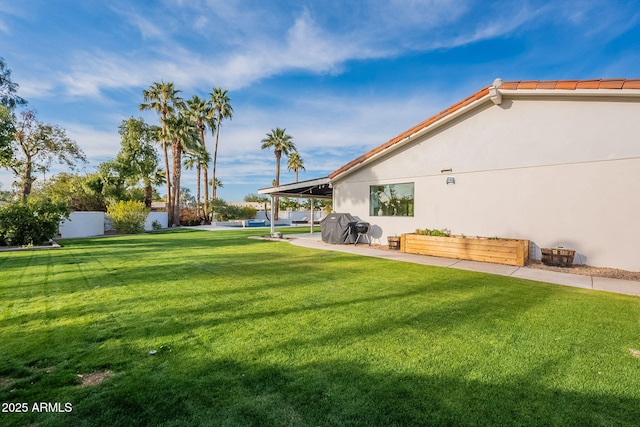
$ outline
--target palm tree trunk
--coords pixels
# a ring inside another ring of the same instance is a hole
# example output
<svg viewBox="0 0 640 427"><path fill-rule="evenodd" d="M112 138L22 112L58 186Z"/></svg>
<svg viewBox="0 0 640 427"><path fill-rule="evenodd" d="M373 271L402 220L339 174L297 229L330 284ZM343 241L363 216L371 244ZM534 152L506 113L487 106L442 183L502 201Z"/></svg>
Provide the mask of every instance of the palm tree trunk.
<svg viewBox="0 0 640 427"><path fill-rule="evenodd" d="M152 205L152 201L153 193L152 186L150 182L145 183L145 187L144 192L145 190L144 203L146 208L150 209Z"/></svg>
<svg viewBox="0 0 640 427"><path fill-rule="evenodd" d="M206 163L203 171L204 179L204 204L202 208L202 216L204 219L204 221L207 225L209 223L208 210L208 202L209 198L208 187L208 172ZM200 122L198 126L199 135L202 147L206 151L205 135L204 134L205 130L205 126Z"/></svg>
<svg viewBox="0 0 640 427"><path fill-rule="evenodd" d="M200 201L201 195L201 171L202 167L200 162L198 161L196 166L197 176L197 197L196 195L197 202L196 206L198 210L200 209L201 205Z"/></svg>
<svg viewBox="0 0 640 427"><path fill-rule="evenodd" d="M180 203L179 199L180 195L179 187L180 189L181 169L181 154L180 143L174 140L174 147L172 151L173 155L173 167L174 165L173 176L174 181L173 188L173 226L180 226Z"/></svg>
<svg viewBox="0 0 640 427"><path fill-rule="evenodd" d="M167 188L166 203L166 207L168 215L168 224L173 224L173 203L171 188L171 179L169 165L169 158L167 145L165 140L163 140L162 143L164 155L165 171L166 184Z"/></svg>
<svg viewBox="0 0 640 427"><path fill-rule="evenodd" d="M298 172L299 174L299 170L297 167L295 170L295 182L298 183L299 177ZM296 203L296 210L299 210L300 204L300 199L298 196Z"/></svg>
<svg viewBox="0 0 640 427"><path fill-rule="evenodd" d="M276 158L276 170L275 187L279 186L280 168L280 164L282 152L281 151L277 151L275 152ZM279 198L275 196L274 201L275 204L274 209L274 221L278 219L279 219Z"/></svg>
<svg viewBox="0 0 640 427"><path fill-rule="evenodd" d="M218 144L220 128L220 113L218 119L216 130L216 138L214 150L213 169L212 183L213 181L212 189L212 195L213 199L217 199L217 188L215 184L216 182L216 176L217 158Z"/></svg>
<svg viewBox="0 0 640 427"><path fill-rule="evenodd" d="M207 167L203 167L204 183L204 200L203 213L205 221L205 223L209 224L210 220L208 212L208 205L209 201L208 192L208 171Z"/></svg>

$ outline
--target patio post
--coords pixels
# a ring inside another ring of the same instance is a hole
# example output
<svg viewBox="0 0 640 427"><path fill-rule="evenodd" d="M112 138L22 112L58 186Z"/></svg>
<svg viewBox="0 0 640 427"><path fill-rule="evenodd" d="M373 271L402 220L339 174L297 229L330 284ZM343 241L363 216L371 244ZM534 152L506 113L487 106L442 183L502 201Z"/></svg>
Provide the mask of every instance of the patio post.
<svg viewBox="0 0 640 427"><path fill-rule="evenodd" d="M310 234L313 234L314 232L314 199L312 198L310 198L310 211L311 223Z"/></svg>
<svg viewBox="0 0 640 427"><path fill-rule="evenodd" d="M274 211L275 196L271 195L271 204L270 209L271 213L270 222L270 233L272 236L275 231Z"/></svg>

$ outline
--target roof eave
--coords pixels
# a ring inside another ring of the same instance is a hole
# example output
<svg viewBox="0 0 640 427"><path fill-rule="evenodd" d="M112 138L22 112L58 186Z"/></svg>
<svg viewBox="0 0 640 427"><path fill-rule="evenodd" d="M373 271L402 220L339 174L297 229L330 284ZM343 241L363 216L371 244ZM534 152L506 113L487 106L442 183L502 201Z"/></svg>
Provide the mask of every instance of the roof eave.
<svg viewBox="0 0 640 427"><path fill-rule="evenodd" d="M505 89L499 88L498 90L502 96L510 98L538 96L547 97L574 97L578 96L591 97L633 97L637 98L640 97L640 92L636 89L576 89L572 90L552 89Z"/></svg>

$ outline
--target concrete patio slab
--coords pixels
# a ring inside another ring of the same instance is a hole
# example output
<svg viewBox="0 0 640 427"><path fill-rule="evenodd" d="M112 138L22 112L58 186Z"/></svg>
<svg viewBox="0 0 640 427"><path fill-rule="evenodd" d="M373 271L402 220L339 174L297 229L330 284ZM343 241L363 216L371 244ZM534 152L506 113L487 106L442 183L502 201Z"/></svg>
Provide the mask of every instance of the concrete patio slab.
<svg viewBox="0 0 640 427"><path fill-rule="evenodd" d="M640 282L624 280L609 278L597 277L593 277L593 289L624 294L629 295L640 296Z"/></svg>
<svg viewBox="0 0 640 427"><path fill-rule="evenodd" d="M592 289L592 277L552 271L522 267L512 274L511 277L514 277L550 283L576 287L587 289Z"/></svg>
<svg viewBox="0 0 640 427"><path fill-rule="evenodd" d="M472 271L481 272L500 275L509 276L513 275L520 267L509 265L474 261L462 260L453 260L457 261L449 267L460 269Z"/></svg>

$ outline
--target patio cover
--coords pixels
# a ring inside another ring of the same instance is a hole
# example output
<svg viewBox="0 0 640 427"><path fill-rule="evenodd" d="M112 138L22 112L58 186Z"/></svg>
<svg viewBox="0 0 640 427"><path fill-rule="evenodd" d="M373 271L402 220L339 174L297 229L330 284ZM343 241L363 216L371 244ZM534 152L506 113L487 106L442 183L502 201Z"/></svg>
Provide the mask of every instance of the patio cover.
<svg viewBox="0 0 640 427"><path fill-rule="evenodd" d="M295 183L281 185L274 187L259 189L258 194L270 195L272 201L271 205L272 209L272 219L273 217L274 198L278 197L296 197L314 199L333 199L333 189L328 177L321 178L303 181ZM271 224L270 231L272 235L275 231L275 221L270 221ZM310 221L310 234L313 234L313 221ZM313 202L311 205L311 216L313 219Z"/></svg>
<svg viewBox="0 0 640 427"><path fill-rule="evenodd" d="M328 177L320 178L293 183L281 185L274 187L259 189L257 194L263 194L275 197L295 197L319 199L332 199L333 195L333 189Z"/></svg>

